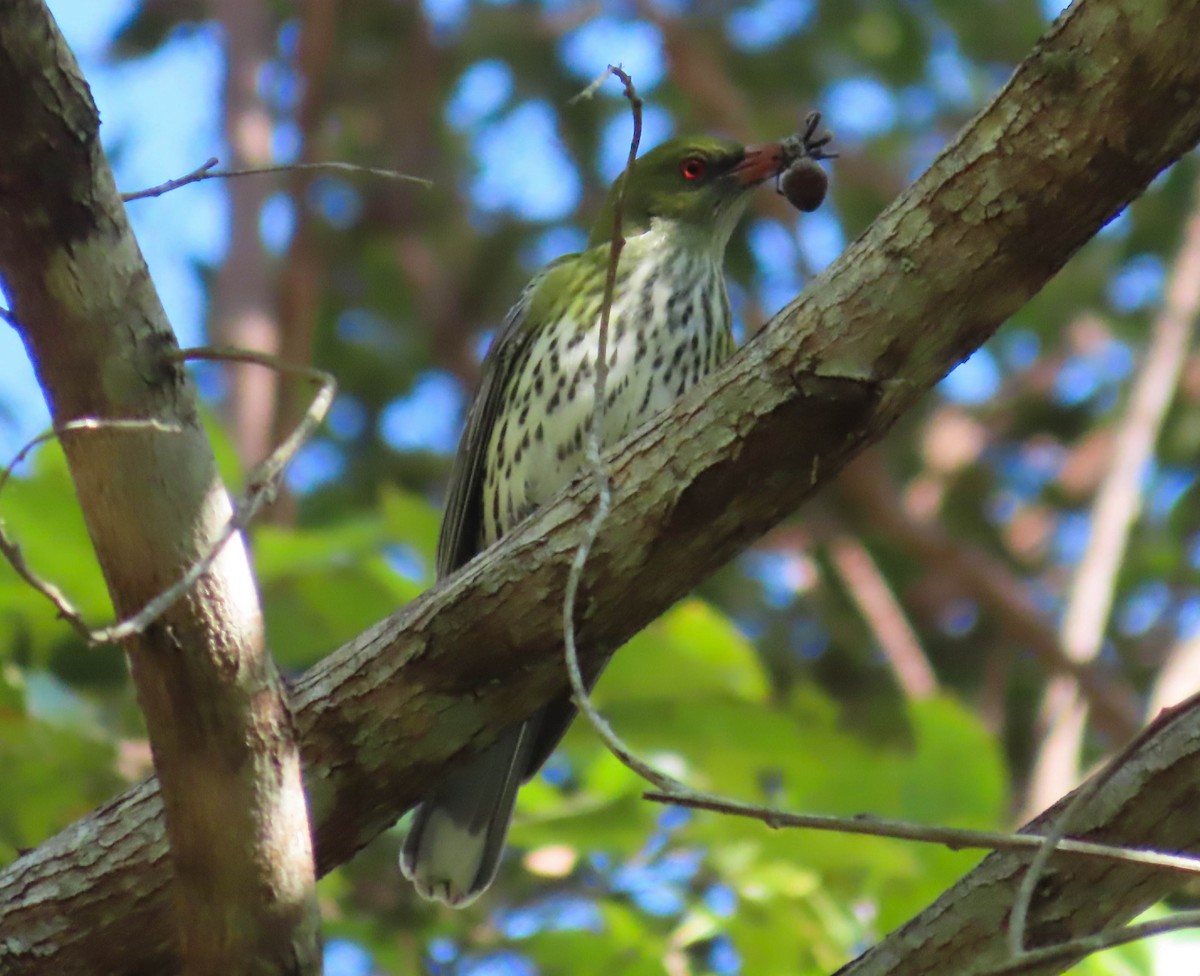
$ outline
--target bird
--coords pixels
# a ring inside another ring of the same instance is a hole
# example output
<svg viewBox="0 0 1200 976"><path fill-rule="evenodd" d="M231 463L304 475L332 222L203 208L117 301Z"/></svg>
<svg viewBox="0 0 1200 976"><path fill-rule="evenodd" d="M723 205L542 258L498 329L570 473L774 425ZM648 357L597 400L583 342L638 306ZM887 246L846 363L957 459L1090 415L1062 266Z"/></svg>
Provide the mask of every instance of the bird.
<svg viewBox="0 0 1200 976"><path fill-rule="evenodd" d="M597 347L616 208L621 204L623 245L616 271L607 337L607 373L601 447L612 446L685 393L733 353L732 316L723 273L725 249L754 189L799 160L827 158L828 134L818 135L812 122L803 136L752 146L707 136L673 138L644 154L612 186L582 252L558 257L533 277L508 314L482 364L481 377L452 466L437 555L438 579L448 576L551 499L583 470L586 437L592 420ZM566 694L502 734L491 747L451 769L420 802L401 851L400 868L422 896L456 908L470 904L490 885L497 871L520 785L544 764L575 714Z"/></svg>

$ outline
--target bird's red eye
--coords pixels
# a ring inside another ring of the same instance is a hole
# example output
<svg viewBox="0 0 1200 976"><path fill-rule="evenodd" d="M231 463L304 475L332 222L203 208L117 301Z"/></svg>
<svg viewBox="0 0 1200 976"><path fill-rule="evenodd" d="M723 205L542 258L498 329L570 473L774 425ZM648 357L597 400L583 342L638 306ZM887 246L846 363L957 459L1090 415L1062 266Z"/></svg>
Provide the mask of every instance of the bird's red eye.
<svg viewBox="0 0 1200 976"><path fill-rule="evenodd" d="M706 161L699 157L689 157L682 162L680 166L681 173L686 180L691 181L697 180L704 175L707 167Z"/></svg>

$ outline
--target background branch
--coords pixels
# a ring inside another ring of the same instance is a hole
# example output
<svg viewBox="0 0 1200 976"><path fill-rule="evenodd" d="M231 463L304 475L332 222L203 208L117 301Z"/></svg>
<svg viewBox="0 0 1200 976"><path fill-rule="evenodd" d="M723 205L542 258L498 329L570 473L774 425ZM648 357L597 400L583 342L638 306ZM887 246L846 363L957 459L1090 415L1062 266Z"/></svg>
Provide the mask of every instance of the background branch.
<svg viewBox="0 0 1200 976"><path fill-rule="evenodd" d="M1051 623L1036 605L1029 588L1007 566L983 550L953 538L938 522L919 520L905 511L880 450L866 450L837 478L837 492L852 502L855 512L864 525L897 542L929 568L948 575L991 613L997 624L1021 647L1030 650L1049 673L1068 675L1088 701L1096 725L1117 742L1128 741L1138 730L1140 709L1132 691L1119 675L1093 662L1076 662L1067 657Z"/></svg>
<svg viewBox="0 0 1200 976"><path fill-rule="evenodd" d="M858 540L844 534L838 534L827 543L831 559L839 576L887 660L901 688L908 697L914 699L927 698L938 691L937 678L903 610L865 546Z"/></svg>
<svg viewBox="0 0 1200 976"><path fill-rule="evenodd" d="M280 349L279 326L273 299L273 268L260 231L263 209L274 188L267 180L234 180L226 186L230 225L228 249L216 270L208 314L207 332L210 343L277 355ZM266 5L238 0L209 0L209 5L224 34L226 55L221 107L224 135L234 170L265 167L272 162L272 116L258 82L273 52L273 39ZM231 362L224 367L228 385L218 405L243 466L256 464L269 450L279 377L274 373Z"/></svg>
<svg viewBox="0 0 1200 976"><path fill-rule="evenodd" d="M122 200L128 202L159 197L166 193L209 179L229 179L251 176L304 173L340 173L372 176L394 181L415 183L424 186L431 186L430 181L393 170L336 161L311 161L220 170L215 168L219 163L219 158L214 156L183 176L171 179L152 187L122 194Z"/></svg>
<svg viewBox="0 0 1200 976"><path fill-rule="evenodd" d="M1162 313L1156 318L1145 360L1135 378L1125 415L1120 420L1110 465L1091 510L1089 542L1072 583L1062 625L1062 644L1070 660L1085 664L1099 656L1111 612L1114 592L1132 529L1142 509L1142 488L1167 411L1174 398L1200 303L1200 205L1194 202L1184 241L1171 271ZM1045 728L1027 792L1026 811L1031 814L1042 809L1078 779L1089 707L1072 679L1056 678L1047 686L1041 711ZM1200 188L1193 197L1200 202Z"/></svg>

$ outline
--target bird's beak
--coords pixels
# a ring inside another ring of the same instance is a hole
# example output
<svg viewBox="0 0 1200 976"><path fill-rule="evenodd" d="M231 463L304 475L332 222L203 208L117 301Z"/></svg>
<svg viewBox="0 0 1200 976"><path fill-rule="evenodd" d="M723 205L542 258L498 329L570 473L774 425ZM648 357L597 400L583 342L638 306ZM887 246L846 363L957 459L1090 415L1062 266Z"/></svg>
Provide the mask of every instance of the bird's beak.
<svg viewBox="0 0 1200 976"><path fill-rule="evenodd" d="M732 172L740 186L749 188L760 184L781 172L784 168L782 143L776 142L747 146L743 158L734 168Z"/></svg>

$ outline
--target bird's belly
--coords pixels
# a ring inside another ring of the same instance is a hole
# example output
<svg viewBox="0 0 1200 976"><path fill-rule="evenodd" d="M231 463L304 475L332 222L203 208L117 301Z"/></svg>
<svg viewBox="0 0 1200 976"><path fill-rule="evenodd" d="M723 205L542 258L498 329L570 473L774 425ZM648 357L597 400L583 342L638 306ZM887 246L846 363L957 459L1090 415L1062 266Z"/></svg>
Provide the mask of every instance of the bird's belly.
<svg viewBox="0 0 1200 976"><path fill-rule="evenodd" d="M610 448L650 418L667 408L710 370L693 347L691 330L673 335L657 369L652 340L650 349L628 334L610 345L610 367L606 380L606 404L601 449ZM593 418L595 373L585 367L574 393L544 415L544 437L532 443L514 472L512 499L514 513L519 518L547 502L585 467L585 444ZM564 368L576 373L582 364L582 353L576 357L564 356ZM668 374L666 364L679 346L685 350ZM595 337L591 335L578 349L595 350Z"/></svg>
<svg viewBox="0 0 1200 976"><path fill-rule="evenodd" d="M613 305L610 324L602 448L610 447L667 407L727 357L732 350L728 303L718 265L684 260L686 274L679 274L669 255L662 262L648 263L629 281ZM499 418L489 440L482 500L483 545L490 545L568 484L585 465L585 442L592 422L599 312L585 313L595 325L576 331L546 328L536 337L522 367L511 379L505 398L510 405Z"/></svg>

